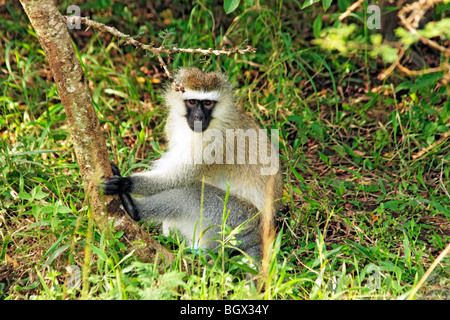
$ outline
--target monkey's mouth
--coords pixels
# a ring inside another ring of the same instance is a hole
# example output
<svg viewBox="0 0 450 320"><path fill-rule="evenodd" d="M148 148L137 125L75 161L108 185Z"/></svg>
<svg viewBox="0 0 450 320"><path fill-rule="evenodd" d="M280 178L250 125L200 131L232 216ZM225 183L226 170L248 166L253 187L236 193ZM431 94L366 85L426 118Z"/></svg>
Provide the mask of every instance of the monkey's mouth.
<svg viewBox="0 0 450 320"><path fill-rule="evenodd" d="M197 133L200 133L204 131L209 127L210 123L210 119L197 120L193 121L188 118L187 119L187 123L191 130Z"/></svg>
<svg viewBox="0 0 450 320"><path fill-rule="evenodd" d="M197 122L195 125L189 122L188 123L189 126L191 130L197 133L200 133L205 131L208 127L208 123L206 121L202 121L200 125Z"/></svg>

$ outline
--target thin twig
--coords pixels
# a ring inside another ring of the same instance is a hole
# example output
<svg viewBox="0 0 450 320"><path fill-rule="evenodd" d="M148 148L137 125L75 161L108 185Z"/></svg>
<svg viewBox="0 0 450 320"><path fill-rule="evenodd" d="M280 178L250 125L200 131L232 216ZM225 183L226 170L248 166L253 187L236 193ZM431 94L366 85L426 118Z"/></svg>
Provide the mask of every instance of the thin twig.
<svg viewBox="0 0 450 320"><path fill-rule="evenodd" d="M356 2L347 9L344 13L339 16L339 20L342 21L348 17L352 12L364 2L364 0L359 0Z"/></svg>
<svg viewBox="0 0 450 320"><path fill-rule="evenodd" d="M200 53L206 55L216 55L214 56L225 55L230 56L234 54L239 54L241 55L249 53L256 53L256 49L248 45L245 49L232 48L228 49L224 48L220 50L216 50L211 48L206 49L196 48L184 48L172 47L168 48L163 46L156 47L151 44L145 44L135 39L131 36L125 34L114 28L90 19L86 17L68 16L62 16L67 21L76 22L80 22L87 26L92 27L101 31L109 33L125 41L125 43L133 45L137 48L151 52L158 60L168 78L173 84L175 90L184 92L184 88L180 85L174 82L172 75L167 64L163 59L161 54L165 54L170 57L172 54L181 53Z"/></svg>
<svg viewBox="0 0 450 320"><path fill-rule="evenodd" d="M441 138L425 148L416 154L412 156L412 159L416 159L428 153L432 150L445 142L450 136L450 130L449 130L444 133L443 134Z"/></svg>
<svg viewBox="0 0 450 320"><path fill-rule="evenodd" d="M163 52L168 54L179 53L196 53L209 54L213 54L217 56L222 55L227 55L229 56L233 54L237 54L256 53L256 49L250 46L248 46L244 49L240 49L234 48L228 49L214 50L211 48L207 49L195 48L179 48L175 47L168 49L164 50Z"/></svg>
<svg viewBox="0 0 450 320"><path fill-rule="evenodd" d="M400 65L400 61L403 57L406 51L406 48L400 48L397 58L390 66L377 77L381 80L383 80L391 74L394 70L394 69Z"/></svg>
<svg viewBox="0 0 450 320"><path fill-rule="evenodd" d="M450 242L446 247L441 253L435 260L430 267L425 273L422 277L419 282L413 289L410 293L407 298L407 300L411 300L422 286L427 279L431 274L436 267L445 256L449 253L450 249Z"/></svg>
<svg viewBox="0 0 450 320"><path fill-rule="evenodd" d="M417 30L419 24L426 12L436 4L445 0L420 0L407 5L406 5L399 11L398 16L402 24L410 33L415 35L422 43L442 52L445 53L446 59L450 54L450 48L446 48L440 45L436 42L421 35ZM399 55L399 57L390 68L383 73L379 78L384 79L396 67L401 71L408 75L417 76L430 73L443 72L447 71L447 75L450 71L448 65L447 59L443 63L440 67L417 71L411 70L400 64L400 59L403 55ZM407 47L403 47L403 54L406 51ZM444 74L444 79L446 78L446 74Z"/></svg>
<svg viewBox="0 0 450 320"><path fill-rule="evenodd" d="M399 11L398 16L402 23L408 31L415 35L425 44L433 48L443 52L450 52L450 49L442 46L430 39L426 38L417 32L418 25L427 11L437 3L444 0L420 0L404 7ZM406 13L411 13L407 19L406 17Z"/></svg>
<svg viewBox="0 0 450 320"><path fill-rule="evenodd" d="M400 64L395 65L399 68L399 70L406 74L410 76L421 76L427 74L447 71L448 70L444 64L438 67L434 68L430 68L422 70L411 70L404 66Z"/></svg>

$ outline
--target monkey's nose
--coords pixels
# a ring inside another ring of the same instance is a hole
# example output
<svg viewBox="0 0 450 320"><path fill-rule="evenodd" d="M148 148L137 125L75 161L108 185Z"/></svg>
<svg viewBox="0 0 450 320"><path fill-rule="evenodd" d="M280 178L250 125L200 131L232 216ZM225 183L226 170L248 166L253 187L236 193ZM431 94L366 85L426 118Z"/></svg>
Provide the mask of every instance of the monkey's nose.
<svg viewBox="0 0 450 320"><path fill-rule="evenodd" d="M204 119L204 115L202 114L195 114L194 117L194 121L202 121Z"/></svg>

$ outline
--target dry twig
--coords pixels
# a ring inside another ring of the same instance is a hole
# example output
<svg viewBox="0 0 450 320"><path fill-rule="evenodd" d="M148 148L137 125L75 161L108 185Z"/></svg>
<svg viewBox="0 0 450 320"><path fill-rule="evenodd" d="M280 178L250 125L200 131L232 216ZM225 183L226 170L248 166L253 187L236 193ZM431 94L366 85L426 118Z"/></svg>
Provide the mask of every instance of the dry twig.
<svg viewBox="0 0 450 320"><path fill-rule="evenodd" d="M401 64L400 62L408 47L405 46L401 48L397 59L389 68L379 75L379 79L382 80L392 73L395 68L397 68L404 73L411 76L418 76L430 73L443 72L445 73L443 78L444 84L450 80L450 67L448 61L450 57L450 48L443 47L436 42L421 35L417 30L419 24L426 12L432 8L436 4L445 0L420 0L406 5L399 11L398 16L403 26L412 34L416 35L422 43L431 47L444 53L445 57L440 67L434 68L430 68L423 70L411 70Z"/></svg>
<svg viewBox="0 0 450 320"><path fill-rule="evenodd" d="M363 0L359 0L356 2L347 9L344 13L339 16L339 20L342 21L345 19L365 1Z"/></svg>
<svg viewBox="0 0 450 320"><path fill-rule="evenodd" d="M407 298L407 300L409 300L413 299L418 290L419 290L436 267L445 257L450 251L450 242L446 247L441 253L434 261L430 267L425 273L417 284L409 294Z"/></svg>
<svg viewBox="0 0 450 320"><path fill-rule="evenodd" d="M173 78L168 66L162 57L162 54L166 54L170 58L171 54L182 53L200 53L206 55L225 55L229 56L235 54L255 53L256 49L250 46L248 46L244 49L233 48L229 49L224 48L220 50L195 48L184 48L172 47L168 48L163 46L156 47L151 44L145 44L137 40L132 37L121 32L115 28L92 20L86 17L70 16L63 16L68 22L75 23L80 22L88 27L92 27L101 31L109 33L125 41L124 43L133 45L137 48L151 52L156 57L163 68L168 79L173 83L175 90L184 92L184 89L181 85L174 83Z"/></svg>
<svg viewBox="0 0 450 320"><path fill-rule="evenodd" d="M444 133L443 134L441 138L422 150L416 154L412 156L412 159L417 159L423 156L431 151L435 148L444 143L450 136L450 130L449 130Z"/></svg>

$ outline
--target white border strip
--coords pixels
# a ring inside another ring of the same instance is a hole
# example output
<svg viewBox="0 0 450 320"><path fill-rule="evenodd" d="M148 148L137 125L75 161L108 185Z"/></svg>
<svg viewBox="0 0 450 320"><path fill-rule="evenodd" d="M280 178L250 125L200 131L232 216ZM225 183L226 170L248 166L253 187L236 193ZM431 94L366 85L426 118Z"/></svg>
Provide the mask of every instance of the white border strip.
<svg viewBox="0 0 450 320"><path fill-rule="evenodd" d="M219 99L220 95L218 91L202 92L204 91L194 91L186 90L182 95L182 99L185 100L193 99L198 100L208 100L219 101Z"/></svg>

